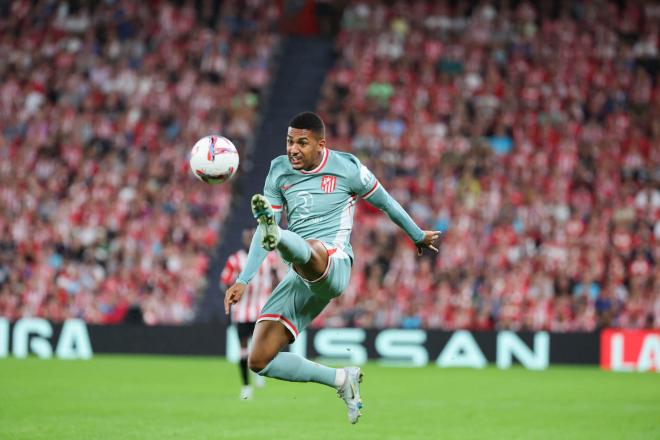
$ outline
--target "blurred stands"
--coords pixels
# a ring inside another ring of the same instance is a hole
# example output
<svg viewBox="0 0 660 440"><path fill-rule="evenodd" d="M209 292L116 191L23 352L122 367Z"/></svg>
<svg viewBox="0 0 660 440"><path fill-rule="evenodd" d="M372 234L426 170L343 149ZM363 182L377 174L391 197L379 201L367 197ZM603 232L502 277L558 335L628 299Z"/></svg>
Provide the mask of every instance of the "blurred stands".
<svg viewBox="0 0 660 440"><path fill-rule="evenodd" d="M331 146L356 153L423 227L445 231L440 254L417 259L414 248L389 220L363 202L359 205L352 242L357 253L351 286L314 324L327 326L402 327L582 331L605 326L660 327L660 151L659 41L660 7L650 2L537 2L375 1L348 1L336 44L338 60L323 86L318 110L327 122ZM57 322L75 316L96 324L143 318L149 324L190 322L231 200L230 186L208 187L193 181L187 167L187 151L200 135L219 131L235 141L240 150L253 140L264 88L270 80L272 55L278 41L279 2L252 0L135 3L126 0L81 7L79 2L17 1L0 4L0 317L42 316ZM319 1L314 11L307 2L286 4L284 25L292 34L332 33L335 2ZM295 17L299 10L320 16L311 24Z"/></svg>
<svg viewBox="0 0 660 440"><path fill-rule="evenodd" d="M219 132L235 141L240 151L251 138L260 104L260 93L269 81L271 56L278 40L279 9L271 2L261 0L213 2L134 2L123 0L112 2L76 2L28 1L2 2L0 18L0 306L0 316L16 319L22 316L41 316L57 322L75 316L92 323L120 323L130 309L150 324L189 322L194 316L194 304L204 286L210 252L216 247L220 228L230 205L231 186L205 187L190 176L186 157L195 140L206 134Z"/></svg>
<svg viewBox="0 0 660 440"><path fill-rule="evenodd" d="M324 86L318 110L327 123L331 146L356 153L423 227L445 232L439 255L416 259L414 247L385 216L361 203L352 237L356 258L350 289L314 323L319 326L407 327L573 331L589 331L604 325L626 327L660 327L660 95L658 50L660 23L660 6L647 2L442 2L418 1L353 1L347 6L337 41L338 61Z"/></svg>

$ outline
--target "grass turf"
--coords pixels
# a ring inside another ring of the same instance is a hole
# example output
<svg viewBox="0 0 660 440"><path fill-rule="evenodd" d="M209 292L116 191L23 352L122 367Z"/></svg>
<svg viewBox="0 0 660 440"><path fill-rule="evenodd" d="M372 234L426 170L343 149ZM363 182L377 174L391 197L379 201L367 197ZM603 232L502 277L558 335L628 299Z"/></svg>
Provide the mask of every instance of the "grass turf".
<svg viewBox="0 0 660 440"><path fill-rule="evenodd" d="M331 389L318 384L297 384L268 380L266 388L256 390L253 401L238 401L239 377L236 366L220 359L122 356L98 356L90 361L80 361L0 359L0 439L257 439L261 438L300 439L559 439L660 439L660 374L620 374L604 372L594 368L553 367L543 372L528 371L521 368L476 370L427 368L415 369L381 367L375 364L366 365L362 391L365 407L359 423L354 426L348 424L343 404Z"/></svg>

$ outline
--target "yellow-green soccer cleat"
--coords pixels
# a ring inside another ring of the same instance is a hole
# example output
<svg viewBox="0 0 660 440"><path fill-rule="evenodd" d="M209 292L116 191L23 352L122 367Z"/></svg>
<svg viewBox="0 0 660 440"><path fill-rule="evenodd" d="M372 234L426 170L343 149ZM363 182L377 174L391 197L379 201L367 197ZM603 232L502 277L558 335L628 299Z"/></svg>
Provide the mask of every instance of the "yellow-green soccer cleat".
<svg viewBox="0 0 660 440"><path fill-rule="evenodd" d="M251 207L253 215L258 223L258 231L261 235L261 243L263 248L268 251L274 250L279 242L280 238L280 231L275 219L275 214L269 201L262 194L255 194L251 200Z"/></svg>
<svg viewBox="0 0 660 440"><path fill-rule="evenodd" d="M338 396L343 399L346 404L348 411L348 418L351 424L357 423L358 419L361 415L360 409L363 407L360 395L360 384L363 378L363 374L359 367L345 367L346 377L344 384L337 389Z"/></svg>

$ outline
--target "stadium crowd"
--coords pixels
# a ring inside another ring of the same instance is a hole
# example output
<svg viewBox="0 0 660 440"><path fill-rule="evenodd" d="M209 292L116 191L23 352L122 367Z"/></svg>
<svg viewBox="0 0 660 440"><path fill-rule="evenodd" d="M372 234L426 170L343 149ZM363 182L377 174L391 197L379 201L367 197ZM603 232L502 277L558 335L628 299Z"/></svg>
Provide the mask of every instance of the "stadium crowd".
<svg viewBox="0 0 660 440"><path fill-rule="evenodd" d="M230 201L230 186L209 187L196 181L189 172L186 155L200 134L221 132L235 141L240 151L247 143L255 122L261 91L269 79L271 55L277 41L278 9L269 1L183 2L65 2L21 0L1 3L0 26L0 190L0 315L12 320L25 316L42 316L54 321L77 317L92 323L120 323L131 307L137 307L148 324L188 322L194 317L195 298L203 289L210 252L217 243L220 226Z"/></svg>
<svg viewBox="0 0 660 440"><path fill-rule="evenodd" d="M658 48L660 23L660 6L651 2L505 2L439 2L419 0L411 2L354 1L347 7L337 42L338 62L324 84L318 111L327 123L331 145L356 153L421 225L444 231L440 253L416 259L414 246L387 218L364 203L359 205L352 240L357 256L349 290L317 319L316 326L408 327L572 331L589 331L606 325L635 328L660 326L660 96Z"/></svg>
<svg viewBox="0 0 660 440"><path fill-rule="evenodd" d="M337 40L338 62L324 84L318 110L327 123L331 147L355 152L422 226L444 231L440 253L416 259L414 246L381 213L364 203L359 204L352 241L357 256L350 286L313 324L319 326L405 327L587 331L603 326L660 327L660 95L658 54L660 7L649 2L492 2L349 1ZM213 2L64 2L19 0L0 4L0 238L0 317L42 316L57 322L75 316L92 323L119 323L135 305L147 324L188 322L194 317L194 303L204 286L209 253L215 246L231 195L229 186L200 186L189 173L186 153L201 133L222 132L242 149L250 140L277 39L278 7L265 0Z"/></svg>

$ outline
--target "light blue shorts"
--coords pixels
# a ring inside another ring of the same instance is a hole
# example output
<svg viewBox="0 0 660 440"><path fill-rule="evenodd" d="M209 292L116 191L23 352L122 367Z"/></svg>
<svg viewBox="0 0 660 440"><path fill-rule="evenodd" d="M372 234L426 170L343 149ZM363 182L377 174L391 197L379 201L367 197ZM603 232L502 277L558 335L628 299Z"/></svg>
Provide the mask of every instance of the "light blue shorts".
<svg viewBox="0 0 660 440"><path fill-rule="evenodd" d="M347 288L350 278L352 262L348 254L332 245L325 244L328 251L328 265L324 274L316 280L306 280L291 268L272 293L263 308L257 322L268 320L279 321L290 331L294 339L304 330L315 317L319 315L322 311L333 298L337 297Z"/></svg>

